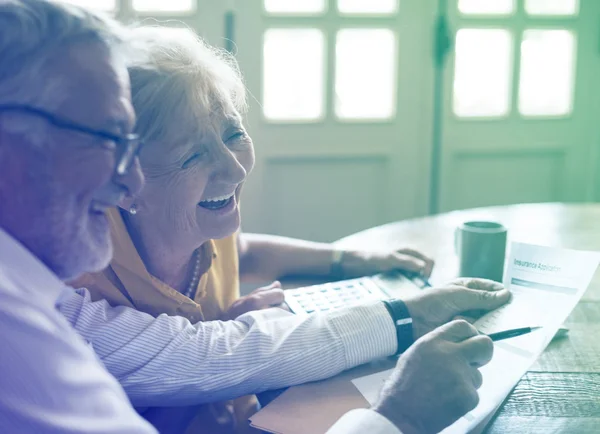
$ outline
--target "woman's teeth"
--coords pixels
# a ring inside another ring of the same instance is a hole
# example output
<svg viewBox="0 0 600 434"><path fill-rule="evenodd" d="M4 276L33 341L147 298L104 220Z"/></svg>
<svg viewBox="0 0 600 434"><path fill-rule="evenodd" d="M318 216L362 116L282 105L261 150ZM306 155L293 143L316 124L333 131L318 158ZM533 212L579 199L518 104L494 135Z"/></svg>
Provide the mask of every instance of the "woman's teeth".
<svg viewBox="0 0 600 434"><path fill-rule="evenodd" d="M228 194L226 195L220 196L208 199L202 202L216 202L230 199L233 195L234 194Z"/></svg>
<svg viewBox="0 0 600 434"><path fill-rule="evenodd" d="M229 194L231 195L227 195L216 197L202 201L199 204L201 207L209 209L219 209L224 207L228 205L233 198L234 194Z"/></svg>

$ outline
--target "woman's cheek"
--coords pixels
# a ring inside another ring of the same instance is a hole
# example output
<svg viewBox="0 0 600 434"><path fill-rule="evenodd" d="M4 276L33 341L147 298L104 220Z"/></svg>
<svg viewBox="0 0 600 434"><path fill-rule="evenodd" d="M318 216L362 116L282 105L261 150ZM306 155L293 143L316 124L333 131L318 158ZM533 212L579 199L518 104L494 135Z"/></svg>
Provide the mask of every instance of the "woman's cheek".
<svg viewBox="0 0 600 434"><path fill-rule="evenodd" d="M197 224L196 209L198 201L182 190L179 191L173 191L168 197L165 204L165 210L170 224L175 230L180 231L187 232L196 227Z"/></svg>

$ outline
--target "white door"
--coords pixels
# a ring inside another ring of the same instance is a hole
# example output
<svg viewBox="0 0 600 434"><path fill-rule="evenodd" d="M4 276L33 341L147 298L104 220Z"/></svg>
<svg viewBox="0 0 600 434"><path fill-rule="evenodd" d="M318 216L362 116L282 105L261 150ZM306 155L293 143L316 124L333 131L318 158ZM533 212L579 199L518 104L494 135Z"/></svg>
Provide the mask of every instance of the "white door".
<svg viewBox="0 0 600 434"><path fill-rule="evenodd" d="M235 6L235 31L236 53L251 96L248 124L257 152L257 165L243 196L244 230L266 232L319 240L332 240L359 230L386 222L427 213L431 120L431 106L433 99L432 25L437 7L434 1L409 0L238 0Z"/></svg>
<svg viewBox="0 0 600 434"><path fill-rule="evenodd" d="M524 202L572 201L593 200L596 194L594 168L598 163L598 127L600 120L598 20L600 16L600 0L449 0L448 5L449 27L455 32L453 54L448 60L444 81L443 119L439 195L439 211L490 205Z"/></svg>

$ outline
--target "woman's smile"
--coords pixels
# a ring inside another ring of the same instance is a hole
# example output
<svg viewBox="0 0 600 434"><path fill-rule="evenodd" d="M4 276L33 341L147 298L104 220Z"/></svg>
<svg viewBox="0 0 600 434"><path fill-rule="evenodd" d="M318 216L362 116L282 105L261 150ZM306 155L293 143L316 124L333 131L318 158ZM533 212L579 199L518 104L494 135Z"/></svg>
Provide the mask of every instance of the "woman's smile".
<svg viewBox="0 0 600 434"><path fill-rule="evenodd" d="M216 197L205 200L198 203L198 206L204 209L212 211L219 211L220 214L226 214L233 210L236 206L235 193L230 194Z"/></svg>
<svg viewBox="0 0 600 434"><path fill-rule="evenodd" d="M200 202L199 205L204 208L211 209L218 209L223 207L227 205L232 198L235 193L231 193L225 195L213 197Z"/></svg>

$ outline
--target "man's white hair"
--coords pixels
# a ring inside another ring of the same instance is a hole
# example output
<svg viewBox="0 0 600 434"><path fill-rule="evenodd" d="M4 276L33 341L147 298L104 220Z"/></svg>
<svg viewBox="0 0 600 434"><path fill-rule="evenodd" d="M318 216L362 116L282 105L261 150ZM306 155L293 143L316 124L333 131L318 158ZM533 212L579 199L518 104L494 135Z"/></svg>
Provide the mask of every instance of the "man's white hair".
<svg viewBox="0 0 600 434"><path fill-rule="evenodd" d="M196 127L199 119L209 114L232 108L243 114L247 108L246 91L238 65L233 56L225 50L210 46L192 31L186 28L172 28L156 26L144 26L131 29L129 36L133 46L145 53L129 63L129 72L131 83L133 104L137 115L137 131L148 141L179 138L178 133L190 135L190 130L181 126Z"/></svg>
<svg viewBox="0 0 600 434"><path fill-rule="evenodd" d="M68 96L68 92L66 78L57 75L51 66L54 59L71 45L81 43L98 43L115 53L118 47L123 47L125 33L122 27L113 20L96 13L74 6L46 0L0 0L0 104L28 104L51 111L62 103ZM22 117L7 115L7 122L3 122L2 128L10 127L11 131L29 130L34 120L28 118L26 123Z"/></svg>

